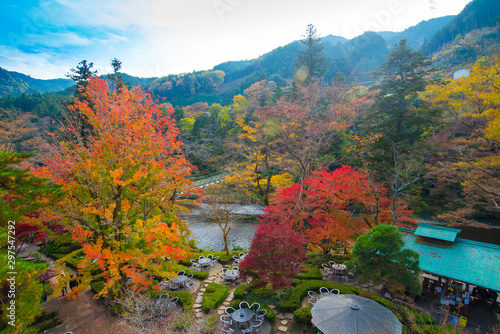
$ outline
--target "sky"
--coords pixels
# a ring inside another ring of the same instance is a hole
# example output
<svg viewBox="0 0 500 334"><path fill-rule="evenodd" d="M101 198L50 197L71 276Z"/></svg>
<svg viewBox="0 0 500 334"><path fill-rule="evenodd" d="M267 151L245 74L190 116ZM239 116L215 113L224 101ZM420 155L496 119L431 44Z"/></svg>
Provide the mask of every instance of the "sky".
<svg viewBox="0 0 500 334"><path fill-rule="evenodd" d="M228 61L254 59L278 47L302 38L308 24L314 24L320 36L337 35L350 39L368 31L401 31L422 21L441 16L458 14L470 0L299 0L15 0L0 0L0 67L12 71L16 71L41 79L62 78L83 59L93 63L100 75L112 72L110 61L115 57L122 61L122 72L141 77L155 77L211 69L216 65Z"/></svg>

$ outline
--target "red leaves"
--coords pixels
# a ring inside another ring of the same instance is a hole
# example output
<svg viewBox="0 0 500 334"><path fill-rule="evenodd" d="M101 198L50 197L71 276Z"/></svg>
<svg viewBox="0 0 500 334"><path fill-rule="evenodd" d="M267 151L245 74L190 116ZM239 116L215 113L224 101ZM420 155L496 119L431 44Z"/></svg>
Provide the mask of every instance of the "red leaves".
<svg viewBox="0 0 500 334"><path fill-rule="evenodd" d="M306 251L304 247L306 240L285 224L272 223L261 223L257 226L257 230L252 242L249 253L240 265L241 274L245 277L255 275L254 271L257 271L257 276L263 281L272 283L274 288L278 289L282 287L291 285L294 277L298 273L299 267L305 255Z"/></svg>
<svg viewBox="0 0 500 334"><path fill-rule="evenodd" d="M379 197L377 202L372 192L372 188L365 174L359 172L350 166L345 166L332 172L326 171L313 172L313 176L305 181L303 187L299 184L295 184L278 192L273 199L275 204L267 208L263 220L265 222L282 222L287 224L307 238L311 243L320 247L326 252L336 245L342 243L345 247L348 239L354 239L357 234L361 233L363 229L368 228L367 222L371 224L375 224L375 213L378 212L378 223L391 223L391 216L389 208L390 200L385 189L379 185L373 185L377 191Z"/></svg>

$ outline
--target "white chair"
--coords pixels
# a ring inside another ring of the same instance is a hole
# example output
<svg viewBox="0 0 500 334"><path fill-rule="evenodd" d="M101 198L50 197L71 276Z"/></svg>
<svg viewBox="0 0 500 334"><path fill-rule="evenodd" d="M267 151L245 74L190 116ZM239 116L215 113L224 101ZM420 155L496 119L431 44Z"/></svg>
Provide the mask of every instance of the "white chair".
<svg viewBox="0 0 500 334"><path fill-rule="evenodd" d="M321 287L319 291L321 295L322 294L325 293L329 293L330 291L325 287Z"/></svg>
<svg viewBox="0 0 500 334"><path fill-rule="evenodd" d="M171 297L168 301L167 306L170 307L175 307L176 305L177 300L178 302L178 297L176 296Z"/></svg>
<svg viewBox="0 0 500 334"><path fill-rule="evenodd" d="M240 309L249 309L250 307L249 303L245 301L244 301L240 303L239 306Z"/></svg>
<svg viewBox="0 0 500 334"><path fill-rule="evenodd" d="M332 274L332 270L330 266L331 265L326 264L322 264L323 269L324 267L324 272L326 275L330 275Z"/></svg>
<svg viewBox="0 0 500 334"><path fill-rule="evenodd" d="M241 328L241 333L246 334L251 334L253 332L253 328L251 326L250 328L242 329Z"/></svg>
<svg viewBox="0 0 500 334"><path fill-rule="evenodd" d="M214 263L216 263L219 259L219 257L217 256L213 258L212 261Z"/></svg>
<svg viewBox="0 0 500 334"><path fill-rule="evenodd" d="M335 295L339 295L340 294L340 290L336 289L333 289L329 292Z"/></svg>
<svg viewBox="0 0 500 334"><path fill-rule="evenodd" d="M258 303L254 303L250 306L250 310L252 310L255 314L260 308L260 304Z"/></svg>
<svg viewBox="0 0 500 334"><path fill-rule="evenodd" d="M308 291L308 294L310 298L311 299L315 301L317 301L318 297L317 293L313 291Z"/></svg>
<svg viewBox="0 0 500 334"><path fill-rule="evenodd" d="M227 307L225 310L225 313L229 316L236 311L235 309L231 307Z"/></svg>
<svg viewBox="0 0 500 334"><path fill-rule="evenodd" d="M181 275L185 275L185 271L183 270L182 270L178 272L178 276Z"/></svg>
<svg viewBox="0 0 500 334"><path fill-rule="evenodd" d="M226 327L230 327L232 324L232 318L230 316L226 315L221 315L220 319L223 323L225 328Z"/></svg>
<svg viewBox="0 0 500 334"><path fill-rule="evenodd" d="M195 269L201 268L200 267L200 266L198 262L196 261L198 260L191 259L190 262Z"/></svg>
<svg viewBox="0 0 500 334"><path fill-rule="evenodd" d="M234 330L231 328L227 328L223 327L222 330L226 333L230 334L234 333Z"/></svg>
<svg viewBox="0 0 500 334"><path fill-rule="evenodd" d="M265 309L261 309L257 312L256 313L256 317L255 315L256 320L263 320L265 315L266 315L267 311Z"/></svg>
<svg viewBox="0 0 500 334"><path fill-rule="evenodd" d="M257 331L260 326L262 325L263 321L261 320L257 320L256 323L252 324L251 329Z"/></svg>

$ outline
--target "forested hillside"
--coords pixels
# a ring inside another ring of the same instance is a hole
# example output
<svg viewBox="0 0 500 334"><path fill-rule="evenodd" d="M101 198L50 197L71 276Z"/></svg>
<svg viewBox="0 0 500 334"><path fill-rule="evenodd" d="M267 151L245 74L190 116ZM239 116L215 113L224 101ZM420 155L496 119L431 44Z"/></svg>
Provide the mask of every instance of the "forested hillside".
<svg viewBox="0 0 500 334"><path fill-rule="evenodd" d="M46 80L36 79L20 73L10 71L0 68L0 97L13 96L18 96L22 94L53 92L61 91L73 85L72 81L68 79L54 79Z"/></svg>
<svg viewBox="0 0 500 334"><path fill-rule="evenodd" d="M433 53L439 50L444 44L452 42L456 39L461 39L466 34L471 31L485 27L495 27L500 21L500 0L474 0L469 3L452 21L437 32L426 44L427 50L427 54Z"/></svg>

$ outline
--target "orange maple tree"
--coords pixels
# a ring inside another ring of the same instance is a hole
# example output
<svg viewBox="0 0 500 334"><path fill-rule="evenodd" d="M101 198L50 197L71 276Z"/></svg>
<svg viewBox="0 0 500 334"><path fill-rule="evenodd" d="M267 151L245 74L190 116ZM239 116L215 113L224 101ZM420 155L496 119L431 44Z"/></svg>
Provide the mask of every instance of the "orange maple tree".
<svg viewBox="0 0 500 334"><path fill-rule="evenodd" d="M336 246L340 245L347 249L357 236L370 227L377 224L392 224L391 199L388 195L388 190L376 183L378 198L374 197L366 175L350 166L344 166L332 172L325 170L313 172L311 177L306 179L303 186L298 183L277 192L273 199L274 204L266 208L263 222L277 222L286 223L307 238L310 243L320 248L325 253ZM411 212L400 205L398 215L407 221Z"/></svg>
<svg viewBox="0 0 500 334"><path fill-rule="evenodd" d="M68 193L55 209L60 222L83 247L84 257L78 265L79 277L83 283L71 292L76 295L91 283L91 271L100 269L107 282L99 295L106 295L108 290L117 292L126 282L140 288L152 285L152 277L165 277L170 271L170 264L184 258L190 250L185 239L189 232L187 228L178 218L175 212L180 209L175 200L176 194L190 186L190 182L186 179L192 167L180 152L181 142L176 139L178 132L171 117L172 109L165 116L151 98L138 89L124 87L118 91L110 91L106 83L101 79L94 77L89 80L83 99L76 99L69 107L71 111L83 114L92 129L90 138L82 138L77 124L65 124L47 145L47 153L43 166L33 171L37 175L52 179ZM60 281L61 287L66 283L64 279Z"/></svg>

